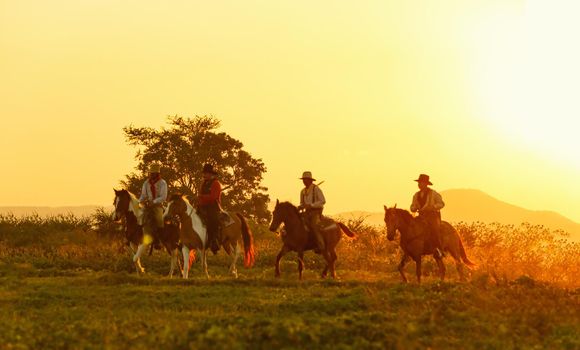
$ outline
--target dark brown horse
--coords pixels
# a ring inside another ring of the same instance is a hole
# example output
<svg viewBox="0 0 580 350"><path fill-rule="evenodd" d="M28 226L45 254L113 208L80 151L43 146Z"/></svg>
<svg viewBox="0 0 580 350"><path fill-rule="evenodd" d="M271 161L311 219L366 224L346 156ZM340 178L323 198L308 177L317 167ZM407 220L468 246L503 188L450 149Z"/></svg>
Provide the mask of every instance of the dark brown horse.
<svg viewBox="0 0 580 350"><path fill-rule="evenodd" d="M298 268L300 281L301 280L304 266L303 257L305 251L317 249L317 245L313 236L307 230L304 222L299 211L295 206L288 202L281 203L277 200L273 215L272 222L269 229L275 233L283 222L285 229L285 233L281 235L283 243L282 249L277 256L275 266L275 276L280 278L280 261L285 254L291 251L297 252L298 256ZM337 259L336 247L341 238L343 233L352 238L357 237L350 229L343 224L327 218L323 218L321 232L324 238L326 251L320 252L326 260L326 265L322 273L322 277L325 278L329 270L333 278L336 278L335 264Z"/></svg>
<svg viewBox="0 0 580 350"><path fill-rule="evenodd" d="M397 209L395 204L395 207L391 208L384 207L385 213L384 220L387 227L387 238L392 242L395 238L396 231L400 231L400 245L403 251L403 256L398 268L404 282L408 281L404 273L404 269L405 265L410 258L415 261L417 280L420 284L421 276L421 260L423 255L433 255L437 263L441 280L445 278L445 267L441 258L437 258L434 247L430 238L429 225L419 217L413 217L408 211L401 209ZM470 266L475 266L467 257L461 238L455 229L447 222L443 221L441 225L441 238L444 251L449 253L454 258L461 280L465 279L463 267L464 263Z"/></svg>
<svg viewBox="0 0 580 350"><path fill-rule="evenodd" d="M140 206L137 198L133 194L126 190L115 190L114 208L115 206L114 221L124 221L125 237L130 248L133 254L133 262L138 273L144 273L145 271L141 264L140 259L152 242L152 238L144 234L142 224L144 212ZM169 276L171 278L177 265L181 268L181 263L179 259L179 250L181 246L179 242L179 227L171 222L167 222L164 227L163 234L160 240L163 246L171 257L171 264Z"/></svg>

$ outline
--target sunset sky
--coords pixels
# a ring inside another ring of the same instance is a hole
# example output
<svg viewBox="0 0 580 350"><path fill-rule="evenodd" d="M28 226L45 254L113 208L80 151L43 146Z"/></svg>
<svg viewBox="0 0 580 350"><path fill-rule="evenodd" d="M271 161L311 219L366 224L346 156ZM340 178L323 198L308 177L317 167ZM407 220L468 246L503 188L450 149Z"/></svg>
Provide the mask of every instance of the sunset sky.
<svg viewBox="0 0 580 350"><path fill-rule="evenodd" d="M0 155L3 182L0 205L51 205L112 204L112 189L134 165L134 149L125 143L121 128L127 125L161 127L169 114L187 116L211 114L222 120L222 129L243 142L250 153L263 159L268 168L265 182L273 199L297 201L301 183L297 179L304 169L324 181L328 213L356 210L380 211L383 204L408 206L416 186L413 181L422 171L431 175L436 189L477 188L505 201L528 208L554 210L580 222L580 22L578 1L469 0L331 1L224 1L0 0Z"/></svg>

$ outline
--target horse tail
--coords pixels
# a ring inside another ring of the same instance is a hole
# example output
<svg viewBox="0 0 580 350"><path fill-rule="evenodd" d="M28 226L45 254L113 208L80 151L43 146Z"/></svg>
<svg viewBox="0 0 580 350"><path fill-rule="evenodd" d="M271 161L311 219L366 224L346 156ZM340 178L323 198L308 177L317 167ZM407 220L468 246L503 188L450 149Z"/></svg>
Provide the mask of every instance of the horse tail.
<svg viewBox="0 0 580 350"><path fill-rule="evenodd" d="M457 236L459 244L460 254L461 258L466 265L472 266L476 266L477 265L468 259L466 252L461 238L458 234Z"/></svg>
<svg viewBox="0 0 580 350"><path fill-rule="evenodd" d="M196 262L196 253L195 249L191 249L189 253L189 257L188 262L189 269L191 269L192 265Z"/></svg>
<svg viewBox="0 0 580 350"><path fill-rule="evenodd" d="M244 267L248 268L253 266L255 262L255 258L254 241L252 233L245 218L239 213L235 213L241 221L241 230L244 247Z"/></svg>
<svg viewBox="0 0 580 350"><path fill-rule="evenodd" d="M336 222L337 224L341 229L347 236L352 238L356 238L356 234L351 231L347 226L340 222Z"/></svg>

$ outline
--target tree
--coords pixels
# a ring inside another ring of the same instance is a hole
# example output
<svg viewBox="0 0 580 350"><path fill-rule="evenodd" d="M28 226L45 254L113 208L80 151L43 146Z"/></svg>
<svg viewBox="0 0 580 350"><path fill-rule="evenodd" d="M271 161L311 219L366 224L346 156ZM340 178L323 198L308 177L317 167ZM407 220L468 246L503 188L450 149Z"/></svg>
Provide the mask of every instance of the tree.
<svg viewBox="0 0 580 350"><path fill-rule="evenodd" d="M168 119L169 127L157 130L149 127L138 127L130 126L123 128L128 145L139 147L135 157L138 162L135 171L127 175L122 184L133 193L140 194L141 187L147 176L148 166L153 162L162 163L162 175L169 185L171 193L180 193L197 197L202 178L201 170L204 163L211 163L218 172L220 181L224 189L222 196L222 204L227 210L238 211L259 221L267 221L271 218L267 206L269 199L266 187L261 185L266 168L262 160L254 158L244 149L242 143L223 132L217 132L221 122L213 116L196 116L192 118L185 118L171 115Z"/></svg>

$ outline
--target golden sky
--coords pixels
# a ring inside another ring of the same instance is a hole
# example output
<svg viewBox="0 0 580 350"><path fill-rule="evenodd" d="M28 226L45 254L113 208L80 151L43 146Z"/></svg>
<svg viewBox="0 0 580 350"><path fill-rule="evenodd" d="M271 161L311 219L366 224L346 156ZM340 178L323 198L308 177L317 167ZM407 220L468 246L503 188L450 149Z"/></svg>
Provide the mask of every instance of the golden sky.
<svg viewBox="0 0 580 350"><path fill-rule="evenodd" d="M127 125L162 126L167 115L213 114L222 120L224 130L242 141L253 155L263 158L269 170L265 181L273 198L297 201L301 184L296 178L307 169L324 183L328 213L355 210L380 211L383 203L407 206L416 187L413 181L421 171L431 174L436 189L477 188L506 201L532 209L551 209L580 221L580 117L579 96L580 28L576 16L580 7L573 1L474 0L336 1L176 1L0 0L0 156L4 178L0 205L51 205L110 204L113 186L133 167L134 150L125 144L121 128Z"/></svg>

